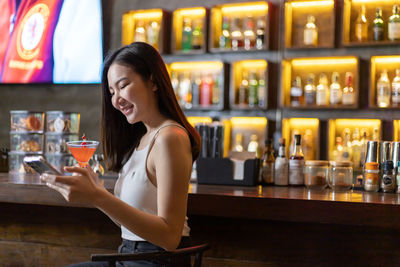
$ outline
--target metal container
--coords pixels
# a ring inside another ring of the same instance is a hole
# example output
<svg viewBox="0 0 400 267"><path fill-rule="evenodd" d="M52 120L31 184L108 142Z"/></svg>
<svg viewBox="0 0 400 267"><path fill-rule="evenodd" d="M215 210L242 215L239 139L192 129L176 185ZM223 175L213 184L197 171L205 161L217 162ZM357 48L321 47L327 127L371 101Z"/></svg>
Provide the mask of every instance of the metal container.
<svg viewBox="0 0 400 267"><path fill-rule="evenodd" d="M382 141L384 142L380 142L379 152L380 150L379 157L379 163L382 164L387 161L391 160L391 142L389 141Z"/></svg>
<svg viewBox="0 0 400 267"><path fill-rule="evenodd" d="M377 141L368 141L367 146L366 158L365 162L380 162L377 160L379 160L378 156L379 144Z"/></svg>
<svg viewBox="0 0 400 267"><path fill-rule="evenodd" d="M391 153L392 157L391 160L393 161L394 167L397 173L398 162L400 159L400 142L392 142Z"/></svg>

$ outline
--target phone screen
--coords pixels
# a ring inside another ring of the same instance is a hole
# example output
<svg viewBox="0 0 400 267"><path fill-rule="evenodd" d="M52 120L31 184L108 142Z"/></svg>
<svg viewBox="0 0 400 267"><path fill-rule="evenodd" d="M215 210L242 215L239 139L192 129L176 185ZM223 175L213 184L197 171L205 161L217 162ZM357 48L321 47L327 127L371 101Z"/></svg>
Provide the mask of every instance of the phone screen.
<svg viewBox="0 0 400 267"><path fill-rule="evenodd" d="M24 163L26 164L39 174L43 174L46 173L56 175L64 175L48 162L47 162L43 156L28 156L24 158Z"/></svg>

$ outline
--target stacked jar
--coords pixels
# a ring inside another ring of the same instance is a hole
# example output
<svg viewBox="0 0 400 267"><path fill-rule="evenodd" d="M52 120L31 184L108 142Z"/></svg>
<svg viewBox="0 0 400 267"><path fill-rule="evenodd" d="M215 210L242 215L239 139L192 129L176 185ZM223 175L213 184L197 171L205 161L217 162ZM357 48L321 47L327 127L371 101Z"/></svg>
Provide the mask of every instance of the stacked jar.
<svg viewBox="0 0 400 267"><path fill-rule="evenodd" d="M17 110L13 111L10 111L11 124L10 139L9 166L9 173L33 173L32 169L24 164L23 160L25 156L39 155L43 155L43 148L44 140L43 136L44 126L44 112L37 112L22 110Z"/></svg>
<svg viewBox="0 0 400 267"><path fill-rule="evenodd" d="M79 140L79 132L80 114L78 113L59 111L46 111L46 125L45 142L45 156L47 160L55 167L61 171L64 166L72 166L76 164L76 162L73 157L70 153L66 143L69 141L75 141Z"/></svg>

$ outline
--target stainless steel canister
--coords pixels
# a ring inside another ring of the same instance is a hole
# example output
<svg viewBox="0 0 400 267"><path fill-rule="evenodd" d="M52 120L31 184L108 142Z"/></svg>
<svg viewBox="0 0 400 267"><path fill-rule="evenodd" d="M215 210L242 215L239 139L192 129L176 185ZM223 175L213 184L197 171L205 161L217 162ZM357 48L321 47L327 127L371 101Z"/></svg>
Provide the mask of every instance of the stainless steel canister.
<svg viewBox="0 0 400 267"><path fill-rule="evenodd" d="M380 145L379 149L380 151L379 158L379 162L382 167L382 165L384 162L392 160L391 159L391 142L389 141L382 141L381 143L380 141Z"/></svg>
<svg viewBox="0 0 400 267"><path fill-rule="evenodd" d="M379 162L378 154L379 148L379 143L376 141L368 141L367 146L366 158L365 162Z"/></svg>
<svg viewBox="0 0 400 267"><path fill-rule="evenodd" d="M394 165L394 169L397 170L398 164L399 159L400 161L400 142L392 142L392 150L391 148L392 160Z"/></svg>

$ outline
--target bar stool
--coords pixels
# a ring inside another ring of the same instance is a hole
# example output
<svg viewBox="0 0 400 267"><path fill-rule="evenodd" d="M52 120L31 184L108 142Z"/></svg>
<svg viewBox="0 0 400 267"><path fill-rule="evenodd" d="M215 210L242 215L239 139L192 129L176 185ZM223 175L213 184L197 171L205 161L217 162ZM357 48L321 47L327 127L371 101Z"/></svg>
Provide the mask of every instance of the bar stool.
<svg viewBox="0 0 400 267"><path fill-rule="evenodd" d="M116 261L125 261L148 260L162 260L171 259L171 260L179 258L190 255L195 257L193 267L200 267L202 262L202 256L204 251L211 247L207 244L199 245L167 251L154 252L134 253L123 253L101 254L91 254L91 261L99 261L108 262L109 266L116 266Z"/></svg>

